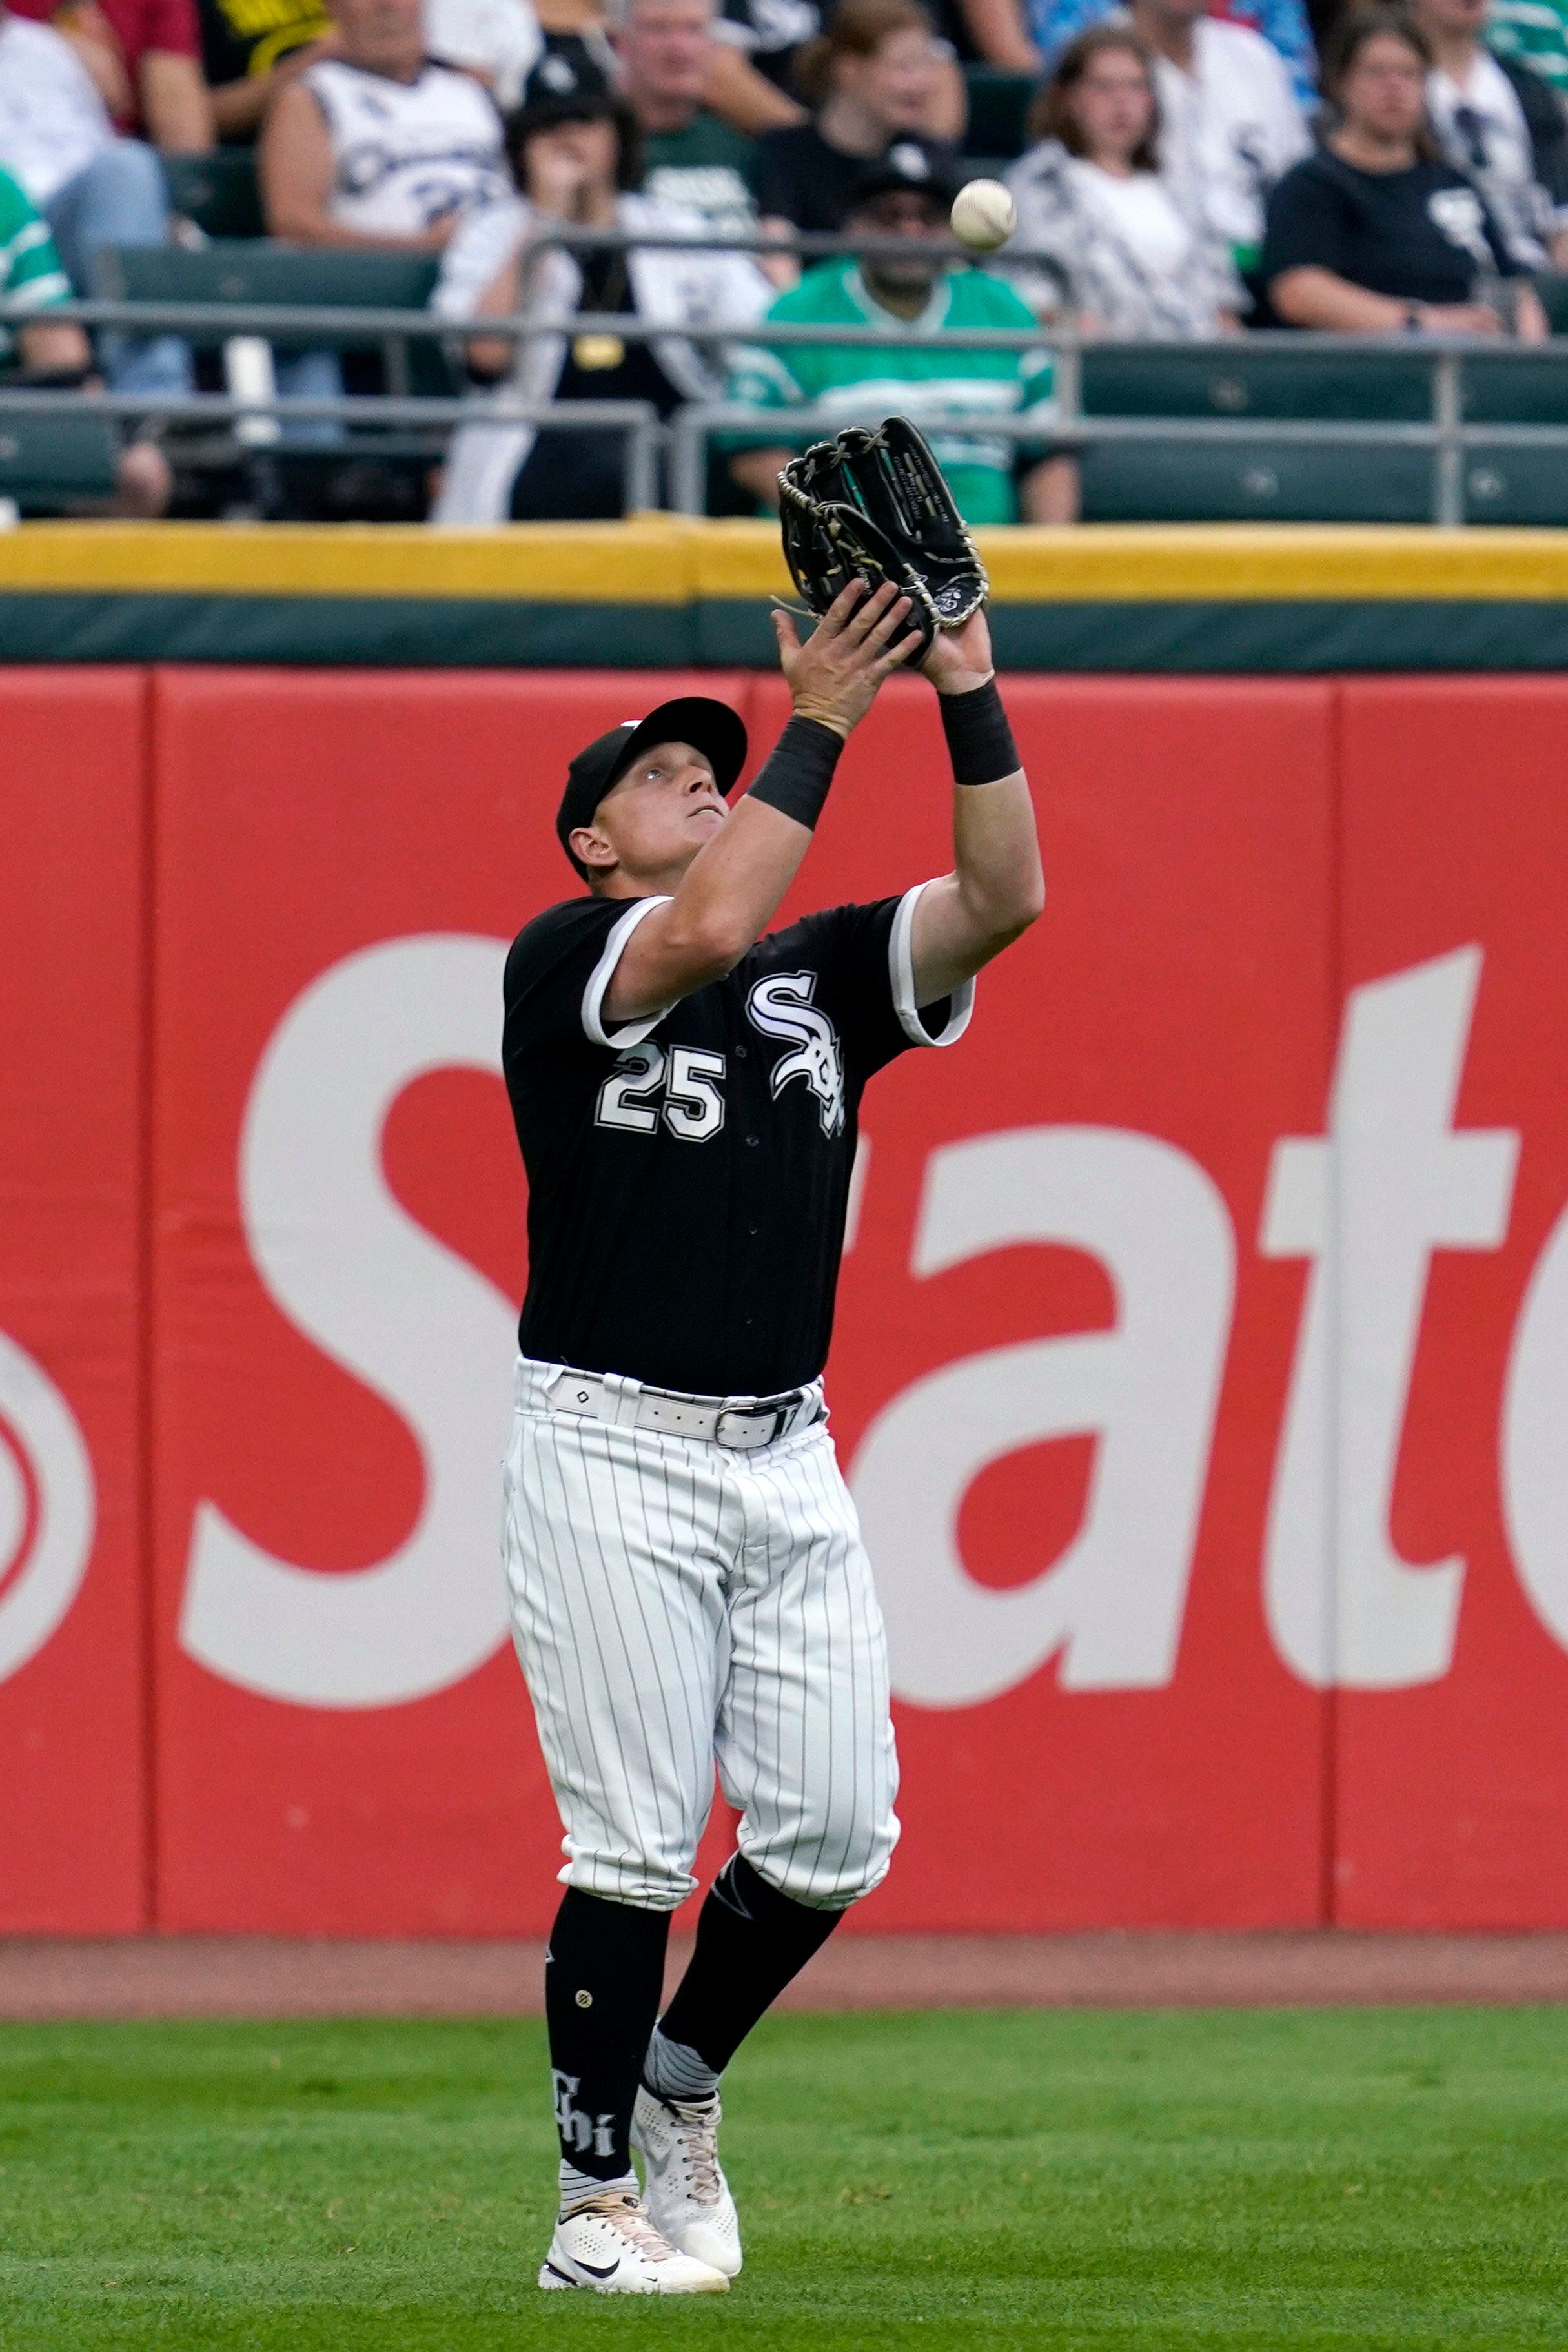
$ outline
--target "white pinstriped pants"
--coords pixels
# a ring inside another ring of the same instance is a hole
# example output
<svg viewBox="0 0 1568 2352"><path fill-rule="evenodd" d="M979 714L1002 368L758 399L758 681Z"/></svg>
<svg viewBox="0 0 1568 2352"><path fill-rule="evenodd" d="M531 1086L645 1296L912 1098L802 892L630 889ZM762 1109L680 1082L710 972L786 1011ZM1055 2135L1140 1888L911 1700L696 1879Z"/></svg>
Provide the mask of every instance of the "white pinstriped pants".
<svg viewBox="0 0 1568 2352"><path fill-rule="evenodd" d="M726 1798L742 1813L737 1843L747 1862L777 1890L811 1907L841 1907L870 1891L885 1874L899 1827L893 1807L897 1783L884 1632L855 1512L823 1423L754 1453L548 1410L548 1383L559 1369L521 1360L505 1475L505 1544L515 1638L565 1832L563 1882L596 1895L654 1909L673 1909L695 1889L692 1863L710 1810L716 1760ZM635 1381L606 1383L634 1398Z"/></svg>

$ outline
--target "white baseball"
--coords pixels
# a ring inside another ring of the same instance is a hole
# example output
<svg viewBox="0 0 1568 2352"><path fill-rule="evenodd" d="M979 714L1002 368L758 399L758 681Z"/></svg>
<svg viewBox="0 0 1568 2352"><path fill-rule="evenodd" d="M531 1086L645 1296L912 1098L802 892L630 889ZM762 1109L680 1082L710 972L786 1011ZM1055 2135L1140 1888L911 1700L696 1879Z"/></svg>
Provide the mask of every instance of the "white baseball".
<svg viewBox="0 0 1568 2352"><path fill-rule="evenodd" d="M999 181L982 177L963 185L951 205L951 226L956 238L972 248L988 252L1002 246L1012 234L1017 225L1016 206L1009 191Z"/></svg>

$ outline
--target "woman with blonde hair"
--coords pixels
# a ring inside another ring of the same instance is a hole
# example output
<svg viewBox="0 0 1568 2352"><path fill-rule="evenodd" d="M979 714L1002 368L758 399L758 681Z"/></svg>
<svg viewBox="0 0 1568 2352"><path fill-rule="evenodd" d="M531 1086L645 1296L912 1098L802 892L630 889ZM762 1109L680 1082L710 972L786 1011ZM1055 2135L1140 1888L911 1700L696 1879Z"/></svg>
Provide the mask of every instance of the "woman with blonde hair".
<svg viewBox="0 0 1568 2352"><path fill-rule="evenodd" d="M901 137L951 144L962 131L966 109L962 82L947 45L936 40L930 16L918 0L841 0L828 31L802 47L796 63L796 85L813 112L810 123L768 132L758 142L757 194L765 229L833 234L838 230L862 165L879 157Z"/></svg>
<svg viewBox="0 0 1568 2352"><path fill-rule="evenodd" d="M1152 58L1138 36L1127 27L1107 24L1090 28L1070 43L1031 107L1030 128L1037 141L1007 175L1019 212L1018 246L1050 255L1050 263L1022 274L1024 293L1040 316L1053 314L1066 299L1087 333L1120 339L1203 339L1235 331L1246 299L1227 250L1199 219L1188 215L1159 173L1159 118Z"/></svg>

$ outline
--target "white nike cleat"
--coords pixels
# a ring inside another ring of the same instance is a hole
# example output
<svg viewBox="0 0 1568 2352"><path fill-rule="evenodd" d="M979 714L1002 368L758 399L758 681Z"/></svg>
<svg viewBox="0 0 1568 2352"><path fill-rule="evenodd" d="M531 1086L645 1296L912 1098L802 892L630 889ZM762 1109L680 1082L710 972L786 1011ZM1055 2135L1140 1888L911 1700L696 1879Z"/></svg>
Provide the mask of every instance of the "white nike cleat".
<svg viewBox="0 0 1568 2352"><path fill-rule="evenodd" d="M643 2087L639 2088L631 2131L631 2145L644 2159L646 2205L654 2226L674 2248L732 2279L741 2271L743 2258L737 2209L717 2157L717 2132L722 2112L718 2095L694 2101L668 2100Z"/></svg>
<svg viewBox="0 0 1568 2352"><path fill-rule="evenodd" d="M541 2290L580 2288L603 2293L671 2294L727 2291L729 2278L717 2269L673 2248L652 2224L638 2198L622 2189L591 2200L559 2217L549 2252L538 2278Z"/></svg>

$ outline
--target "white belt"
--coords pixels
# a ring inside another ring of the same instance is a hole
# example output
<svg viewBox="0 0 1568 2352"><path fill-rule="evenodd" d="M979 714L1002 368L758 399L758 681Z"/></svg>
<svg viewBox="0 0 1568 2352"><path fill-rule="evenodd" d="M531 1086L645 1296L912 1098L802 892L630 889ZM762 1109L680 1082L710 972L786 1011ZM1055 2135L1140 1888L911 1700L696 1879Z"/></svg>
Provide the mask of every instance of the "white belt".
<svg viewBox="0 0 1568 2352"><path fill-rule="evenodd" d="M599 1377L568 1370L556 1381L549 1392L549 1410L632 1425L678 1436L709 1441L733 1450L754 1450L779 1441L824 1416L820 1385L765 1399L701 1399L643 1385L636 1393L632 1415L624 1410L629 1400Z"/></svg>

